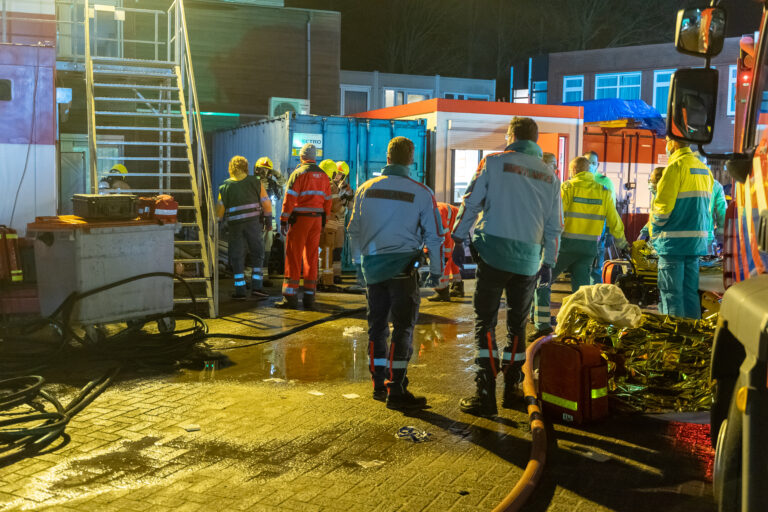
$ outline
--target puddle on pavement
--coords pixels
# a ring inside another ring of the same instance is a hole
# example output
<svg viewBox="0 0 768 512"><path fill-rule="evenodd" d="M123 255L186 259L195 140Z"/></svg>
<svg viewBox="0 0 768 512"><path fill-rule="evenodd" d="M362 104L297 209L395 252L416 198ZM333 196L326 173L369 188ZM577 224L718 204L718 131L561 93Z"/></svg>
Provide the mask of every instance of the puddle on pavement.
<svg viewBox="0 0 768 512"><path fill-rule="evenodd" d="M241 349L221 351L232 361L224 364L213 359L203 361L203 371L186 371L178 375L174 380L183 382L240 381L260 381L271 378L307 382L348 381L355 382L366 381L370 378L368 352L367 323L362 319L346 318L323 324L280 340ZM466 318L460 323L453 318L431 314L423 314L414 330L414 353L410 362L417 367L439 363L442 357L456 359L456 348L462 351L462 357L471 356L467 347L471 342L472 322ZM247 341L220 339L212 343L215 350L249 343ZM247 334L248 330L239 329L238 333Z"/></svg>

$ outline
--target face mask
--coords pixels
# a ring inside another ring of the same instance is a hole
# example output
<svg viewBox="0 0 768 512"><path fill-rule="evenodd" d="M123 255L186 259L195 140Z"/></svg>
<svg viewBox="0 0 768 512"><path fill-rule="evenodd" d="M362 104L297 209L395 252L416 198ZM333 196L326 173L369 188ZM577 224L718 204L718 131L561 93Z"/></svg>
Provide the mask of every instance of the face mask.
<svg viewBox="0 0 768 512"><path fill-rule="evenodd" d="M654 184L649 184L649 189L652 195L655 196L657 191L656 185Z"/></svg>
<svg viewBox="0 0 768 512"><path fill-rule="evenodd" d="M671 146L671 144L667 143L665 150L668 157L672 155L674 153L674 149Z"/></svg>
<svg viewBox="0 0 768 512"><path fill-rule="evenodd" d="M598 168L598 164L590 164L590 170L593 174L597 173Z"/></svg>

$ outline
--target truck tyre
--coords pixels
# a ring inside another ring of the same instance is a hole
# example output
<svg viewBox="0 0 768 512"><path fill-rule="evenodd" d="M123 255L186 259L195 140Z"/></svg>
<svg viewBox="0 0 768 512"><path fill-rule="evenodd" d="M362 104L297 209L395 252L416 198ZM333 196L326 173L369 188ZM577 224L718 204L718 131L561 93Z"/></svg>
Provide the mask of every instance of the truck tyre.
<svg viewBox="0 0 768 512"><path fill-rule="evenodd" d="M736 406L736 396L738 392L738 383L732 393L727 419L721 423L720 429L717 438L714 467L713 489L719 512L741 512L742 435L743 415Z"/></svg>
<svg viewBox="0 0 768 512"><path fill-rule="evenodd" d="M721 425L727 418L733 392L736 381L736 378L728 377L721 377L716 380L714 386L712 393L712 402L710 410L710 424L711 428L710 437L712 447L716 449L716 445L720 431Z"/></svg>

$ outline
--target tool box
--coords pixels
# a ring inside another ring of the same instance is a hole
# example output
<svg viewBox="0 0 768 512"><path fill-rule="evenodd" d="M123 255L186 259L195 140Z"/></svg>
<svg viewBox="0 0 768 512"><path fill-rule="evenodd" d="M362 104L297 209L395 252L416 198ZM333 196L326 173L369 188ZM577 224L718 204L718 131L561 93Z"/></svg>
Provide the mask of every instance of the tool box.
<svg viewBox="0 0 768 512"><path fill-rule="evenodd" d="M553 420L574 424L581 424L599 420L608 416L608 405L607 386L608 382L607 363L597 345L581 343L572 338L561 340L554 340L543 345L540 352L539 373L539 383L544 415Z"/></svg>
<svg viewBox="0 0 768 512"><path fill-rule="evenodd" d="M137 197L133 195L116 194L112 195L88 194L75 194L72 198L74 215L89 220L125 220L137 218Z"/></svg>

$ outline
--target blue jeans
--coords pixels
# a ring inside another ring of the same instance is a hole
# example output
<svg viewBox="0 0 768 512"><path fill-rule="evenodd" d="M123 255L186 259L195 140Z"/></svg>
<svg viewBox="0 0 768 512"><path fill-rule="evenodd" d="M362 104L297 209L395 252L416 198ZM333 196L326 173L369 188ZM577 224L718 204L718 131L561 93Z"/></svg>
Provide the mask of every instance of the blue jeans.
<svg viewBox="0 0 768 512"><path fill-rule="evenodd" d="M560 251L557 261L552 273L552 284L564 271L570 271L571 275L571 284L572 292L576 292L581 286L585 286L590 284L590 276L591 266L595 257L593 254L572 253ZM550 311L551 293L551 287L545 287L535 289L534 314L534 321L537 331L540 331L551 328L551 315Z"/></svg>
<svg viewBox="0 0 768 512"><path fill-rule="evenodd" d="M699 256L682 256L660 255L658 267L658 285L661 298L660 313L673 316L697 319L701 318L701 306L698 292L699 276Z"/></svg>

